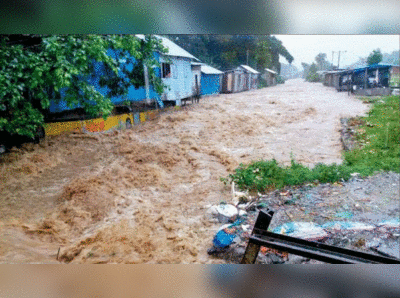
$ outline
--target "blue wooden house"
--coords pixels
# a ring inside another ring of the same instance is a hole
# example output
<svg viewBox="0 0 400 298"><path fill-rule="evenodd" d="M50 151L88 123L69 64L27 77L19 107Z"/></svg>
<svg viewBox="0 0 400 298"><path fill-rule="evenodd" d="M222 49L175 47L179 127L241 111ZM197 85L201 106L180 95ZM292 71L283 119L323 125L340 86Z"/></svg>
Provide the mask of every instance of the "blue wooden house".
<svg viewBox="0 0 400 298"><path fill-rule="evenodd" d="M130 86L126 96L116 96L111 98L112 103L117 106L122 105L127 102L143 102L149 104L156 102L159 107L163 108L165 102L169 102L175 105L181 105L182 99L193 97L192 82L192 78L191 61L200 61L195 57L177 45L167 38L155 35L155 37L160 39L163 46L168 49L168 53L164 54L158 52L154 52L154 56L161 66L160 68L155 68L156 73L167 87L161 96L157 94L149 81L146 69L144 70L145 82L145 86L137 89L134 86ZM95 71L94 75L88 80L98 92L104 95L108 92L107 87L100 87L99 81L100 75L104 72L104 68L101 63L95 63L94 67ZM57 113L78 108L80 106L67 107L66 102L62 100L56 103L52 101L49 109L50 113ZM111 49L106 53L117 60L117 53ZM123 65L129 70L133 69L134 66L132 63ZM143 40L145 35L136 35L136 37ZM65 91L65 89L61 91L62 98Z"/></svg>
<svg viewBox="0 0 400 298"><path fill-rule="evenodd" d="M193 96L194 94L192 87L193 83L192 70L191 62L200 60L198 59L165 37L155 36L160 39L161 39L163 46L169 49L168 54L158 55L158 61L161 65L161 70L160 75L163 81L168 87L162 95L160 100L165 101L173 102L177 105L181 105L182 100ZM140 38L142 36L136 35Z"/></svg>
<svg viewBox="0 0 400 298"><path fill-rule="evenodd" d="M201 68L201 95L208 95L217 94L221 92L222 86L222 82L223 72L208 65L202 63Z"/></svg>

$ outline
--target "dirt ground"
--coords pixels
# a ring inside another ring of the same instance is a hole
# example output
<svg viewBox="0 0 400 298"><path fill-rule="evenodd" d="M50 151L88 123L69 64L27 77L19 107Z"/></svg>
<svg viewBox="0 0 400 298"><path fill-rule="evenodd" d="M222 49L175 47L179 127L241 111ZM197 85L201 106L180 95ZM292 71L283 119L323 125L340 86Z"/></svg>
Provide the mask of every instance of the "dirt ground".
<svg viewBox="0 0 400 298"><path fill-rule="evenodd" d="M320 163L341 163L340 118L362 115L368 111L368 105L353 97L317 83L309 83L297 78L277 86L235 94L225 94L201 99L200 103L186 106L180 111L161 114L158 118L129 130L93 136L73 134L49 138L40 145L29 145L2 158L0 165L1 184L0 221L0 263L55 263L61 262L84 263L220 263L225 261L210 258L207 252L215 232L221 225L210 222L205 215L205 205L231 200L230 188L220 183L220 177L225 177L240 164L253 160L274 158L285 164L290 163L291 153L297 161L310 166Z"/></svg>

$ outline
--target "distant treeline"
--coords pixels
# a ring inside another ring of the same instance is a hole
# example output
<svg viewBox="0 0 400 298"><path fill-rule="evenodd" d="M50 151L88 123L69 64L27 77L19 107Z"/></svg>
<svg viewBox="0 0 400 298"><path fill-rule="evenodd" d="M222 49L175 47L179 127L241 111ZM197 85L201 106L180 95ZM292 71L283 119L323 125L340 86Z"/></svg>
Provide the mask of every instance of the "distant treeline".
<svg viewBox="0 0 400 298"><path fill-rule="evenodd" d="M255 69L260 70L267 68L273 69L279 72L281 67L279 61L279 55L283 56L290 64L294 60L293 56L289 53L280 40L273 36L265 35L194 35L175 34L171 35L165 35L177 44L198 58L203 62L222 70L232 69L242 64L247 64Z"/></svg>

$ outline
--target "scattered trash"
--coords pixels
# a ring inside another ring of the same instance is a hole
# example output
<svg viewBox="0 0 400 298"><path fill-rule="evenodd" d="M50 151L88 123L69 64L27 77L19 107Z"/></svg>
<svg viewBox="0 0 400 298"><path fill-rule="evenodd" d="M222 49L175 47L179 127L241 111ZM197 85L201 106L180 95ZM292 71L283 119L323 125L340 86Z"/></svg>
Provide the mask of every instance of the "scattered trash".
<svg viewBox="0 0 400 298"><path fill-rule="evenodd" d="M257 204L257 209L261 209L268 208L268 204L265 203L265 202L261 202Z"/></svg>
<svg viewBox="0 0 400 298"><path fill-rule="evenodd" d="M282 225L276 228L271 232L275 233L282 234L293 237L310 240L312 239L317 240L322 239L328 236L328 235L323 228L311 222L291 222Z"/></svg>
<svg viewBox="0 0 400 298"><path fill-rule="evenodd" d="M379 223L378 226L388 228L400 228L400 220L398 219L388 219L390 220L385 220Z"/></svg>
<svg viewBox="0 0 400 298"><path fill-rule="evenodd" d="M282 211L276 215L276 224L270 228L272 232L306 240L317 241L328 245L372 253L370 247L374 247L388 255L395 256L394 248L390 247L396 244L398 249L400 233L400 219L386 216L393 214L393 209L397 207L394 197L398 197L398 189L391 185L399 180L398 174L392 173L376 175L371 178L362 178L357 173L353 173L352 178L348 182L316 185L311 184L300 187L273 191L261 196L249 196L249 202L241 202L236 205L239 218L243 216L245 220L235 232L238 237L233 238L228 250L217 256L224 258L230 262L235 262L229 255L238 248L243 249L247 242L253 228L255 220L259 211L265 208L271 208ZM278 251L261 249L257 259L257 263L276 263L282 260L289 264L313 263L309 258L293 256L286 259L280 255ZM384 181L389 185L387 191L382 185ZM271 260L270 255L276 255Z"/></svg>
<svg viewBox="0 0 400 298"><path fill-rule="evenodd" d="M219 214L217 214L219 222L223 223L234 222L237 218L238 214L238 210L235 206L228 204L221 204L215 208L218 213Z"/></svg>
<svg viewBox="0 0 400 298"><path fill-rule="evenodd" d="M289 191L283 191L285 192L281 192L280 195L283 196L287 196L291 195L291 192Z"/></svg>
<svg viewBox="0 0 400 298"><path fill-rule="evenodd" d="M207 213L212 215L217 216L218 214L217 206L212 206L207 209Z"/></svg>
<svg viewBox="0 0 400 298"><path fill-rule="evenodd" d="M350 219L353 217L353 213L349 211L342 211L344 212L340 212L336 213L335 217Z"/></svg>
<svg viewBox="0 0 400 298"><path fill-rule="evenodd" d="M375 229L375 227L371 225L366 224L359 222L339 221L333 221L335 222L331 222L325 223L322 227L323 229L332 230L352 230L356 231L365 230L371 230Z"/></svg>
<svg viewBox="0 0 400 298"><path fill-rule="evenodd" d="M243 231L245 232L250 231L252 227L250 226L252 225L243 225L241 226Z"/></svg>
<svg viewBox="0 0 400 298"><path fill-rule="evenodd" d="M366 243L365 239L364 238L360 238L362 239L358 239L355 243L354 241L353 246L358 247L356 248L364 247Z"/></svg>
<svg viewBox="0 0 400 298"><path fill-rule="evenodd" d="M285 263L285 260L278 256L279 255L273 254L269 254L269 258L271 259L272 264L281 264Z"/></svg>
<svg viewBox="0 0 400 298"><path fill-rule="evenodd" d="M286 205L294 205L296 203L297 199L298 198L294 198L287 200L283 203Z"/></svg>
<svg viewBox="0 0 400 298"><path fill-rule="evenodd" d="M239 210L239 216L241 217L247 215L247 212L243 210Z"/></svg>
<svg viewBox="0 0 400 298"><path fill-rule="evenodd" d="M241 203L245 203L249 202L249 196L248 192L244 192L236 191L235 188L235 184L236 183L232 182L231 190L232 196L232 203L236 206Z"/></svg>
<svg viewBox="0 0 400 298"><path fill-rule="evenodd" d="M213 248L209 249L208 252L210 254L221 252L221 249L224 249L231 245L234 242L235 238L239 237L239 234L242 230L241 222L242 224L244 220L240 219L231 224L226 224L221 227L218 231L214 237L213 242Z"/></svg>

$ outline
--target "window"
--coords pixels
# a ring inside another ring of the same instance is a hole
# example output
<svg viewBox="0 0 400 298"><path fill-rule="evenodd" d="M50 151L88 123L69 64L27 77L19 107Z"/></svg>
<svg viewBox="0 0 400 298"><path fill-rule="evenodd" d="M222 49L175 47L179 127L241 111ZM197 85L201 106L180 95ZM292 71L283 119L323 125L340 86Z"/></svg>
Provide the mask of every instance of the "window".
<svg viewBox="0 0 400 298"><path fill-rule="evenodd" d="M171 75L171 65L166 63L162 63L162 78L169 78Z"/></svg>

